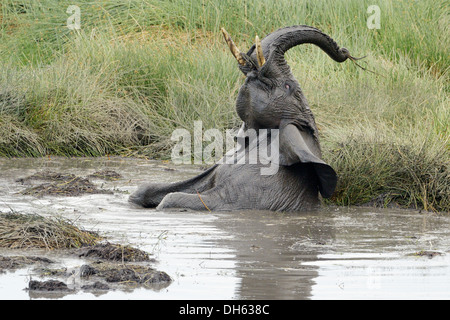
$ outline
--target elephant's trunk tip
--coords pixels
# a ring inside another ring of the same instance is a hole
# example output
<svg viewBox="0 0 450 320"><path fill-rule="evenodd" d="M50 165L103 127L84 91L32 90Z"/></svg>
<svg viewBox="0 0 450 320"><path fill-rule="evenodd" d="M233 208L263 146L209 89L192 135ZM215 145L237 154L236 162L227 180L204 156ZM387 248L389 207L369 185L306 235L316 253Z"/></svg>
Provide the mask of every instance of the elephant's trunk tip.
<svg viewBox="0 0 450 320"><path fill-rule="evenodd" d="M357 66L363 70L378 75L383 76L379 74L362 66L355 61L361 60L367 57L367 55L362 57L357 58L350 55L349 51L345 48L341 48L340 50L342 54L346 57L344 61L348 58L349 59Z"/></svg>
<svg viewBox="0 0 450 320"><path fill-rule="evenodd" d="M343 57L344 58L342 62L346 60L346 59L350 59L351 61L355 61L363 59L367 57L367 55L362 57L358 58L352 56L347 48L343 47L339 49L340 52Z"/></svg>

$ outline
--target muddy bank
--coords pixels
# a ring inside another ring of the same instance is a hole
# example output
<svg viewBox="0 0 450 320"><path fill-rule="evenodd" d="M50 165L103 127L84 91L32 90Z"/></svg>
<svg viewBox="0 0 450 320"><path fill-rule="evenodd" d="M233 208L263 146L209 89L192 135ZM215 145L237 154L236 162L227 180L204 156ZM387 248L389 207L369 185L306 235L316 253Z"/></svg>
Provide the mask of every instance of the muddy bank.
<svg viewBox="0 0 450 320"><path fill-rule="evenodd" d="M101 291L122 290L126 291L141 287L157 290L167 287L172 282L172 278L165 272L157 270L153 266L155 261L144 251L127 246L112 244L107 242L98 245L85 247L77 250L68 250L59 253L65 257L72 256L80 257L84 263L79 266L70 268L61 267L59 261L49 259L43 256L19 256L15 255L9 256L0 256L0 274L26 267L32 268L33 277L29 280L26 290L39 298L39 294L58 293L75 294L80 291L90 291L94 292Z"/></svg>
<svg viewBox="0 0 450 320"><path fill-rule="evenodd" d="M0 248L13 249L41 249L58 251L64 256L73 256L81 259L84 263L77 267L69 269L53 266L58 265L58 261L51 260L43 256L27 256L25 250L23 255L0 256L0 272L4 273L26 267L32 268L33 272L39 279L31 279L26 289L30 292L50 293L55 292L73 294L80 290L96 291L101 290L123 290L142 286L157 289L167 286L173 280L167 273L155 269L152 265L156 262L147 252L125 245L110 243L96 232L77 227L73 222L62 217L20 213L12 211L7 213L0 213ZM92 181L116 181L124 177L114 170L102 169L85 176L77 175L72 173L49 170L42 170L14 180L18 185L27 187L18 194L41 198L45 196L70 197L77 197L88 194L100 194L113 195L113 191L98 185Z"/></svg>
<svg viewBox="0 0 450 320"><path fill-rule="evenodd" d="M125 263L101 259L93 260L87 259L87 263L75 268L67 269L55 269L47 267L38 267L33 270L40 278L51 277L51 279L40 281L34 279L29 282L27 290L32 291L46 292L55 291L65 291L74 293L80 290L88 291L128 290L143 287L155 290L159 290L168 286L172 282L172 278L166 273L155 269L149 262L145 263Z"/></svg>
<svg viewBox="0 0 450 320"><path fill-rule="evenodd" d="M52 292L73 294L80 290L97 291L130 289L132 287L146 287L156 289L168 286L172 280L167 273L156 270L152 265L155 261L147 252L130 246L110 243L106 241L96 233L78 228L67 220L43 217L38 215L13 213L0 214L0 247L13 250L22 249L25 255L0 256L0 273L2 273L27 267L32 267L34 275L40 278L52 278L47 280L30 279L27 290L31 292ZM66 256L75 256L82 259L86 263L70 270L66 268L52 267L59 262L43 256L28 256L25 249L43 249L57 251Z"/></svg>

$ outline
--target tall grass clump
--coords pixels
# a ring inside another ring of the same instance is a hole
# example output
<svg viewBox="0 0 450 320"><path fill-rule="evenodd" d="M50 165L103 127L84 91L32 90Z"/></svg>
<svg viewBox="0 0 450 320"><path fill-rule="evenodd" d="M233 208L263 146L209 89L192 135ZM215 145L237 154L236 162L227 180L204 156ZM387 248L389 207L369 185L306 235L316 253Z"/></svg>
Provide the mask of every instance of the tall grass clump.
<svg viewBox="0 0 450 320"><path fill-rule="evenodd" d="M339 180L336 192L333 197L333 201L341 205L348 205L365 203L378 206L397 205L410 208L424 208L425 210L444 211L449 209L450 177L450 161L447 150L440 141L434 139L433 134L417 132L395 132L389 128L379 125L375 127L367 122L351 128L331 130L332 149L326 151L329 163L339 172Z"/></svg>
<svg viewBox="0 0 450 320"><path fill-rule="evenodd" d="M332 202L345 205L368 202L384 205L394 202L403 206L449 211L449 90L449 8L446 0L425 0L377 1L381 15L381 29L367 28L367 8L375 3L369 0L317 1L202 0L198 1L118 0L81 1L61 0L5 0L0 3L0 156L41 156L49 154L72 156L98 156L108 154L137 155L168 158L173 143L169 138L175 128L193 129L193 121L202 120L204 128L228 129L240 125L233 104L243 79L221 36L220 28L225 27L242 50L249 48L256 34L262 37L280 27L298 24L312 25L326 32L355 56L368 56L360 63L375 74L363 71L349 61L342 64L335 63L317 47L305 45L290 50L286 57L309 102L319 127L324 156L341 178ZM81 30L67 29L68 5L78 5L81 12Z"/></svg>

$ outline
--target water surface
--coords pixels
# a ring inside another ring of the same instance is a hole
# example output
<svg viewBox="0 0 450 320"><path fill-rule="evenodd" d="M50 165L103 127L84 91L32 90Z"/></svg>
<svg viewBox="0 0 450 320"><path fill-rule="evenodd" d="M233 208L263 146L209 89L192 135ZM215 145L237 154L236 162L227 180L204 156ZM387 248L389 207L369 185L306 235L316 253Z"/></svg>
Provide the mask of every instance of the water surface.
<svg viewBox="0 0 450 320"><path fill-rule="evenodd" d="M72 220L85 229L97 231L111 242L131 245L148 252L157 260L154 267L168 273L174 281L170 285L155 289L138 288L125 291L115 290L96 294L79 290L73 293L49 296L30 293L24 289L31 278L36 278L33 266L0 275L0 299L234 299L450 299L450 220L448 216L408 210L363 208L326 207L318 211L301 213L245 212L212 213L206 212L161 212L151 209L136 208L128 204L127 197L143 182L176 181L191 177L201 172L200 168L189 166L174 166L169 163L139 159L117 158L43 158L38 159L0 159L0 211L59 215ZM15 180L46 170L85 176L102 169L114 170L124 177L116 181L92 180L101 188L112 190L113 194L86 195L77 197L63 197L47 196L40 198L19 194L28 186ZM38 254L56 258L59 265L69 268L76 268L85 263L82 259L71 256L60 256L57 252L39 251ZM433 258L413 254L422 251L438 252ZM0 255L18 254L2 249ZM77 279L64 279L68 282Z"/></svg>

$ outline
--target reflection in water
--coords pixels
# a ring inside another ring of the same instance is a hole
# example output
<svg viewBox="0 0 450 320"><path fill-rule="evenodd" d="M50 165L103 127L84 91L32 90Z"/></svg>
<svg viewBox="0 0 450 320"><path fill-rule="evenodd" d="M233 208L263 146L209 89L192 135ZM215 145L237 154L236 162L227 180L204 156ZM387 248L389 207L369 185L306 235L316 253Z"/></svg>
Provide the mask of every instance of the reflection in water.
<svg viewBox="0 0 450 320"><path fill-rule="evenodd" d="M318 211L293 214L266 212L230 212L226 213L162 212L132 207L127 202L128 195L142 183L152 181L177 181L198 174L199 169L190 166L178 167L160 162L123 158L69 159L0 159L0 211L61 215L88 229L97 230L110 241L133 245L152 254L158 261L155 267L168 273L175 281L161 290L136 289L128 291L109 291L99 296L80 290L61 297L30 296L23 289L34 272L32 267L0 275L0 299L50 298L143 299L293 299L346 298L351 299L374 298L450 298L447 282L450 273L448 251L450 240L450 218L443 215L420 214L414 211L362 208L324 208ZM93 180L99 187L115 191L113 195L103 194L74 197L36 197L19 195L27 186L14 180L45 170L86 176L100 169L111 169L121 174L123 178L116 181ZM60 257L59 263L69 268L79 267L84 260ZM411 255L423 250L442 253L432 258ZM0 255L9 253L3 249Z"/></svg>
<svg viewBox="0 0 450 320"><path fill-rule="evenodd" d="M228 214L217 220L216 225L234 236L223 244L235 249L237 265L236 269L238 277L242 279L241 285L237 293L240 298L247 299L256 299L262 296L266 299L305 299L310 297L313 280L317 275L316 267L303 267L302 263L316 260L318 251L322 245L331 243L333 239L332 228L319 219L319 212L292 214L287 214L268 212L242 212ZM310 243L310 246L297 245L299 241Z"/></svg>

